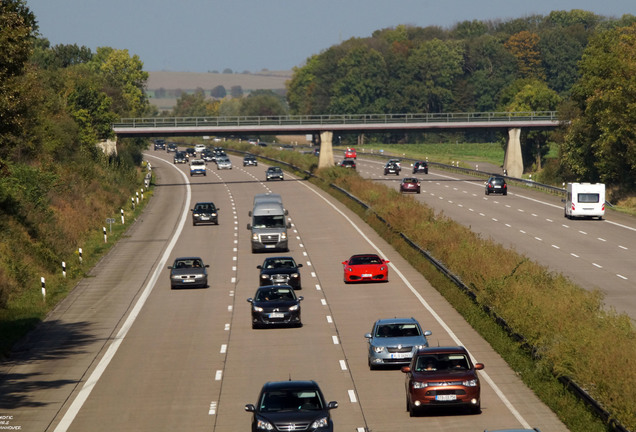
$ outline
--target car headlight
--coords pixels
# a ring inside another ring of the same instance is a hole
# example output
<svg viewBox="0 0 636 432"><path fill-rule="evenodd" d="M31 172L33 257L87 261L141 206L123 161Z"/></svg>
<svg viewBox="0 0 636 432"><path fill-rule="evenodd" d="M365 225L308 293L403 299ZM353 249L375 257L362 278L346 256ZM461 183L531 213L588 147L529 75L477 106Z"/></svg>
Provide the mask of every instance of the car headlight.
<svg viewBox="0 0 636 432"><path fill-rule="evenodd" d="M217 213L211 213L211 216L216 217L217 215Z"/></svg>
<svg viewBox="0 0 636 432"><path fill-rule="evenodd" d="M299 309L299 305L294 305L290 307L289 310L290 311L295 311Z"/></svg>
<svg viewBox="0 0 636 432"><path fill-rule="evenodd" d="M201 215L198 213L193 213L193 216L198 217Z"/></svg>
<svg viewBox="0 0 636 432"><path fill-rule="evenodd" d="M377 353L380 353L384 351L384 347L380 346L373 346L373 351Z"/></svg>
<svg viewBox="0 0 636 432"><path fill-rule="evenodd" d="M429 347L428 346L428 344L424 344L426 345L416 345L415 347L416 351L421 349Z"/></svg>
<svg viewBox="0 0 636 432"><path fill-rule="evenodd" d="M428 387L428 383L424 382L418 382L416 381L412 383L412 387L415 389L420 389Z"/></svg>
<svg viewBox="0 0 636 432"><path fill-rule="evenodd" d="M253 307L253 311L256 312L263 312L263 308L262 307L254 306Z"/></svg>
<svg viewBox="0 0 636 432"><path fill-rule="evenodd" d="M312 424L310 428L310 429L314 429L323 428L328 426L328 418L326 417L322 417L322 418L315 420Z"/></svg>
<svg viewBox="0 0 636 432"><path fill-rule="evenodd" d="M299 274L298 273L294 273L289 276L292 278L298 278L299 276Z"/></svg>
<svg viewBox="0 0 636 432"><path fill-rule="evenodd" d="M350 267L346 267L348 268L345 268L345 271L351 272L354 270Z"/></svg>
<svg viewBox="0 0 636 432"><path fill-rule="evenodd" d="M470 379L472 380L467 380L462 382L462 386L463 385L467 387L476 387L478 384L478 380L476 379Z"/></svg>
<svg viewBox="0 0 636 432"><path fill-rule="evenodd" d="M257 429L262 430L274 430L274 428L272 424L270 422L258 419L257 422Z"/></svg>
<svg viewBox="0 0 636 432"><path fill-rule="evenodd" d="M286 232L282 232L281 235L281 240L286 240L287 238L287 234Z"/></svg>
<svg viewBox="0 0 636 432"><path fill-rule="evenodd" d="M385 266L381 266L380 269L380 271L385 271L387 268Z"/></svg>
<svg viewBox="0 0 636 432"><path fill-rule="evenodd" d="M259 237L257 233L253 233L252 236L252 240L255 241L259 241Z"/></svg>

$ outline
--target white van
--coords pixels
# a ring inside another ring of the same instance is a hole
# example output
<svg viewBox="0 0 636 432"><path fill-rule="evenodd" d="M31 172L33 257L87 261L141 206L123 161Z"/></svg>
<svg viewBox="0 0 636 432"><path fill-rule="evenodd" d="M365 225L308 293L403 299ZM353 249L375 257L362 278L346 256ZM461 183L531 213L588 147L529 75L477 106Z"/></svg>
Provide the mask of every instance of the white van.
<svg viewBox="0 0 636 432"><path fill-rule="evenodd" d="M570 219L575 218L587 218L598 217L600 221L605 213L605 184L599 183L567 183L567 195L565 199L565 206L564 211L565 217Z"/></svg>
<svg viewBox="0 0 636 432"><path fill-rule="evenodd" d="M291 224L287 222L286 213L282 203L276 201L257 201L250 213L253 222L247 225L247 229L251 231L252 252L275 250L289 251L288 244L287 229L291 228Z"/></svg>

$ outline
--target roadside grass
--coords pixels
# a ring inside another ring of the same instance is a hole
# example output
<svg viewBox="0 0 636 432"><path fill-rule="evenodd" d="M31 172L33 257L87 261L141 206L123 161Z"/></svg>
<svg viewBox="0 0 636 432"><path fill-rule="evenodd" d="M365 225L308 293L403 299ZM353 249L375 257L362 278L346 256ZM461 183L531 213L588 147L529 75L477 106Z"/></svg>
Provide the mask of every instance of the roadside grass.
<svg viewBox="0 0 636 432"><path fill-rule="evenodd" d="M630 430L636 429L636 387L625 383L636 383L636 331L629 317L605 308L601 293L586 291L561 275L552 272L525 257L483 238L413 199L383 185L362 178L354 172L333 167L315 171L310 181L338 198L357 213L416 267L498 352L529 387L553 410L569 429L579 431L604 431L612 428L593 413L559 381L559 377L569 377L591 395L615 418ZM407 245L396 232L402 232L422 248L427 250L467 284L476 295L475 303ZM533 347L533 352L527 351L524 345L499 327L495 319L503 319L514 333L523 335L525 343ZM263 151L249 147L249 151L292 163L289 152ZM369 205L373 211L366 210L328 185L334 183ZM303 161L294 156L294 165L306 170L315 168L317 158L304 154ZM381 216L390 228L378 220L374 212Z"/></svg>
<svg viewBox="0 0 636 432"><path fill-rule="evenodd" d="M104 223L107 230L107 242L105 242L102 228L81 234L77 238L81 240L77 249L70 252L59 261L59 266L55 269L46 269L37 274L33 273L33 267L25 266L21 269L12 269L22 273L24 277L20 282L23 286L19 289L15 289L13 295L7 299L6 307L0 309L0 358L4 358L9 352L12 346L46 317L49 312L72 291L72 290L83 278L90 277L90 271L125 233L141 213L153 194L152 190L145 190L144 197L134 209L130 200L122 207L125 212L124 224L121 223L121 214L104 215L104 219L111 218L116 220L112 227ZM10 251L14 257L18 254L23 256L31 252L32 247L28 246L28 242L24 241L23 251L14 250ZM43 295L41 278L44 278L46 295ZM66 266L66 277L62 272L62 261ZM15 238L12 244L20 244L20 237ZM21 236L18 231L14 230L11 236ZM82 248L82 259L80 263L79 247Z"/></svg>

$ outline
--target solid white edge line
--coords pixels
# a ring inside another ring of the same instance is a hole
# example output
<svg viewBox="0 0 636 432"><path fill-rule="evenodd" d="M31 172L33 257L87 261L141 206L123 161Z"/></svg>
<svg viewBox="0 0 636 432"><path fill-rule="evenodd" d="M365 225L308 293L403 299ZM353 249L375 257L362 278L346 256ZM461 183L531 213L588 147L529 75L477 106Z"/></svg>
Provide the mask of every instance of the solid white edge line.
<svg viewBox="0 0 636 432"><path fill-rule="evenodd" d="M106 352L77 395L71 404L60 422L55 428L55 432L63 432L67 431L80 410L111 361L114 357L117 351L140 312L153 289L161 271L162 271L182 231L189 212L191 197L191 190L189 178L180 170L175 165L174 168L181 174L185 181L186 189L186 202L179 223L154 272L144 288L142 293L119 331L111 343ZM173 165L168 163L157 157L148 154L172 167Z"/></svg>
<svg viewBox="0 0 636 432"><path fill-rule="evenodd" d="M395 266L391 261L389 265L393 270L402 280L425 308L431 313L437 322L442 326L457 345L464 345L461 341L444 321L415 289L401 272ZM479 373L495 392L500 399L513 415L520 423L525 428L530 428L530 426L486 372L482 370ZM372 248L376 250L380 256L387 258L382 252L362 231L352 220L333 204L322 195L302 182L300 184L304 186L324 201L345 219L349 222L352 227L366 240ZM474 357L469 353L474 362Z"/></svg>

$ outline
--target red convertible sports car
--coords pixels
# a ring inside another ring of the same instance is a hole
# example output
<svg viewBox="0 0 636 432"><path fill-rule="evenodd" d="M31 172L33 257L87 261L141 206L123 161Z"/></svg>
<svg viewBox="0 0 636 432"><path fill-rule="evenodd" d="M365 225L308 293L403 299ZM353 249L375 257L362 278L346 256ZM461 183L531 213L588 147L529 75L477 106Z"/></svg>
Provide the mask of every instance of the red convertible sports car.
<svg viewBox="0 0 636 432"><path fill-rule="evenodd" d="M343 261L342 263L344 267L344 283L372 281L377 281L388 282L388 265L389 261L385 260L374 254L358 254L350 257L347 261Z"/></svg>

